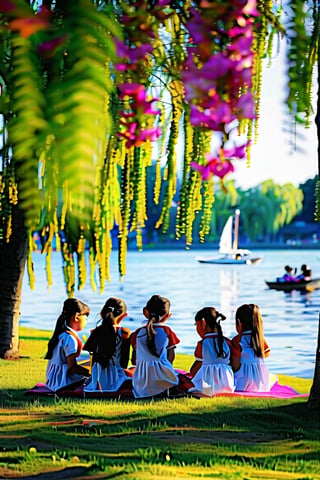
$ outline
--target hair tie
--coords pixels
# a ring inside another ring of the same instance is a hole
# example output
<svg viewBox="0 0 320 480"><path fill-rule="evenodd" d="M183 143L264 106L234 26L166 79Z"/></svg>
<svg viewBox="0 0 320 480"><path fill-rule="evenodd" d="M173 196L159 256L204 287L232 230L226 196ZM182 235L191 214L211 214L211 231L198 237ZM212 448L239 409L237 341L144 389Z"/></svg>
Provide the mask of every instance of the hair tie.
<svg viewBox="0 0 320 480"><path fill-rule="evenodd" d="M221 313L217 311L216 310L217 315L217 319L215 320L224 321L226 318L226 316Z"/></svg>

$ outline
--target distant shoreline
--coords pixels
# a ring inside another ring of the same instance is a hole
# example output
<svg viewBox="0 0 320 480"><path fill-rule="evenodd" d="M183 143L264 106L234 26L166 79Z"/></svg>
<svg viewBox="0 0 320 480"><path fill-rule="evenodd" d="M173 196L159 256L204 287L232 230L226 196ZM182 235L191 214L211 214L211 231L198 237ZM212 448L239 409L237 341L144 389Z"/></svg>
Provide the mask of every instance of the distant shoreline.
<svg viewBox="0 0 320 480"><path fill-rule="evenodd" d="M204 244L196 243L188 246L182 243L169 242L171 243L166 243L153 245L147 244L143 246L143 251L158 250L179 250L183 249L190 250L211 250L216 251L220 248L218 244ZM253 251L256 250L298 250L320 250L320 244L304 244L296 245L274 244L263 244L241 244L240 248L249 249ZM128 249L128 251L132 250L135 251L139 250L135 246L131 245ZM117 248L113 249L117 251Z"/></svg>
<svg viewBox="0 0 320 480"><path fill-rule="evenodd" d="M189 245L181 242L171 242L169 243L145 244L141 250L142 251L178 250L198 250L196 251L202 250L206 251L208 250L217 252L219 249L219 244L204 244L196 243ZM264 244L241 244L239 248L248 249L252 251L267 250L281 250L285 251L314 250L320 250L320 244L304 244L296 245L274 244ZM130 244L128 247L128 251L139 251L135 244ZM117 246L113 246L112 249L114 251L118 251ZM41 249L37 249L33 251L41 254ZM54 247L52 251L57 251Z"/></svg>

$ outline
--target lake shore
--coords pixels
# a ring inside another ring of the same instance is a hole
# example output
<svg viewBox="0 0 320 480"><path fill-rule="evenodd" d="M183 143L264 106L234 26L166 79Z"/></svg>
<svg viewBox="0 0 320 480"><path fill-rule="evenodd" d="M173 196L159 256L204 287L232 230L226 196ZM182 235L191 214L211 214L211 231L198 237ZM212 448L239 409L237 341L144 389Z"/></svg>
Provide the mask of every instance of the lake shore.
<svg viewBox="0 0 320 480"><path fill-rule="evenodd" d="M200 477L226 479L320 479L320 445L319 441L320 421L318 412L308 409L306 399L301 397L292 399L220 397L209 399L186 398L154 401L137 401L56 399L52 397L29 398L24 395L25 391L44 379L46 362L43 357L50 334L46 331L20 328L21 360L7 362L0 359L0 420L1 424L0 447L0 476L7 478L30 478L30 472L39 479L91 478L148 479L165 479L172 477L181 480ZM279 375L280 382L290 385L302 393L309 393L311 380ZM187 355L176 355L175 368L187 369L193 358Z"/></svg>
<svg viewBox="0 0 320 480"><path fill-rule="evenodd" d="M320 290L316 290L306 296L297 291L287 294L269 289L264 280L270 280L283 273L284 264L299 268L302 263L310 265L314 273L314 277L320 277L320 264L318 251L260 251L263 261L257 265L224 266L203 264L196 261L196 255L205 255L199 251L169 250L167 251L129 251L127 258L127 272L123 279L119 280L117 252L112 252L110 259L110 282L106 281L103 292L100 291L99 272L95 271L96 291L91 288L88 267L86 283L81 290L77 290L77 278L75 278L76 289L74 295L89 305L90 309L85 335L96 325L100 317L99 313L106 299L111 296L123 298L127 305L128 317L123 321L123 325L133 331L141 326L144 320L142 309L151 295L158 293L170 299L172 316L168 324L175 332L180 340L177 352L193 356L198 337L194 324L194 316L197 310L204 306L212 305L226 316L223 326L224 335L231 339L236 334L235 325L235 312L238 306L244 303L254 303L260 306L263 317L265 337L271 349L271 354L267 360L269 371L307 378L313 377L319 318L320 298ZM36 279L34 290L30 290L27 275L25 279L22 298L20 324L27 327L52 331L66 296L66 291L60 252L53 252L51 258L52 286L49 287L45 271L46 259L44 255L33 254L34 268Z"/></svg>

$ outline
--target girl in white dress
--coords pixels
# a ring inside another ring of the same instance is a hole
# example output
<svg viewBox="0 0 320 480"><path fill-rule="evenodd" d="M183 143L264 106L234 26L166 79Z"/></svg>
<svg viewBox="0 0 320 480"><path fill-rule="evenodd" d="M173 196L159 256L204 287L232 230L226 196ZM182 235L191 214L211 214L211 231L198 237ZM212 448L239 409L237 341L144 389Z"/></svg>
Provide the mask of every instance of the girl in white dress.
<svg viewBox="0 0 320 480"><path fill-rule="evenodd" d="M126 380L131 380L125 370L128 364L129 356L130 342L129 338L130 334L130 330L119 325L122 320L127 316L127 308L125 303L122 299L114 297L110 297L106 302L100 313L102 324L91 331L90 335L83 348L92 354L91 380L85 385L84 392L116 392Z"/></svg>
<svg viewBox="0 0 320 480"><path fill-rule="evenodd" d="M190 370L191 380L194 386L187 391L192 392L199 392L208 396L212 396L218 393L234 391L234 380L233 371L230 362L230 340L226 339L223 335L220 321L225 320L225 316L213 307L206 307L197 312L195 319L197 332L202 339L197 345L195 351L195 361Z"/></svg>
<svg viewBox="0 0 320 480"><path fill-rule="evenodd" d="M167 298L157 295L153 295L149 300L143 310L144 315L148 320L147 324L134 332L131 336L131 344L133 348L133 362L136 366L133 376L133 393L136 398L151 397L166 391L171 387L178 385L178 376L172 365L175 355L174 348L180 341L169 326L163 324L171 316L170 311L170 302Z"/></svg>
<svg viewBox="0 0 320 480"><path fill-rule="evenodd" d="M267 392L271 389L269 372L264 360L270 353L270 349L264 338L262 317L259 307L254 304L244 304L237 309L236 314L236 329L238 334L232 341L234 348L232 356L232 365L234 372L236 391L263 392Z"/></svg>
<svg viewBox="0 0 320 480"><path fill-rule="evenodd" d="M73 298L69 298L64 302L62 312L57 320L54 332L48 344L48 350L45 358L49 360L46 372L46 384L49 389L55 392L65 389L73 389L82 384L89 375L89 370L78 364L76 358L80 355L82 347L81 341L77 334L80 331L85 327L89 313L89 307L79 300Z"/></svg>

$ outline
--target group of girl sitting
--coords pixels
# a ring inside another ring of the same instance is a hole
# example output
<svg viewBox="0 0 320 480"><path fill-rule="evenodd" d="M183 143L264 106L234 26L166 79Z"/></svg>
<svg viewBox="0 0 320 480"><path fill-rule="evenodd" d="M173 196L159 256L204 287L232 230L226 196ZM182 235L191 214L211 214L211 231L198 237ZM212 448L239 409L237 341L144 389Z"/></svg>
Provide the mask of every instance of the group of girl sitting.
<svg viewBox="0 0 320 480"><path fill-rule="evenodd" d="M195 360L189 372L178 372L173 367L176 346L180 341L171 328L164 323L171 317L169 299L154 294L142 310L147 322L131 334L129 329L120 326L121 321L128 315L125 302L121 299L113 297L109 298L100 312L102 322L91 333L83 348L77 333L85 327L90 308L78 299L67 299L64 303L62 312L57 321L53 335L48 344L46 382L47 387L54 392L77 388L83 385L84 392L117 392L125 384L131 386L134 397L143 398L174 394L178 392L211 396L220 393L238 391L265 392L270 390L269 372L263 359L269 355L270 350L264 338L262 319L259 307L253 304L244 304L236 310L236 328L238 335L231 340L223 336L220 322L225 320L225 316L212 307L202 308L195 316L196 331L201 338L195 349ZM82 349L90 352L91 364L89 369L77 363L77 359ZM130 346L132 350L132 366L128 368Z"/></svg>

